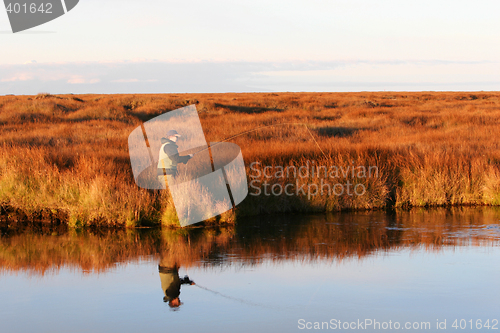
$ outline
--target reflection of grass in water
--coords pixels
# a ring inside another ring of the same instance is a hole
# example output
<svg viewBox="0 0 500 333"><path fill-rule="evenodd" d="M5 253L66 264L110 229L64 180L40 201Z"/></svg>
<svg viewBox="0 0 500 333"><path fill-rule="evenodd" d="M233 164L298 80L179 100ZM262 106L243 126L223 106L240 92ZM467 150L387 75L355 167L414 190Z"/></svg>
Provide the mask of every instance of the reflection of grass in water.
<svg viewBox="0 0 500 333"><path fill-rule="evenodd" d="M158 237L153 234L146 235L134 232L117 230L95 234L91 232L79 232L72 230L61 234L53 233L43 234L28 231L20 235L2 238L0 256L0 265L3 270L14 271L25 270L35 273L40 274L66 266L88 272L93 271L100 272L115 267L116 263L121 263L140 260L156 253Z"/></svg>
<svg viewBox="0 0 500 333"><path fill-rule="evenodd" d="M138 189L133 182L128 155L127 140L129 133L143 122L170 110L196 103L207 140L215 142L258 127L287 122L306 123L327 156L320 153L303 126L287 126L273 127L231 140L241 147L247 166L255 160L273 166L312 160L325 165L348 166L353 160L355 165L378 165L380 170L378 178L366 180L367 194L360 197L316 197L309 201L301 197L249 197L232 214L245 215L282 212L320 212L347 209L370 209L391 206L402 207L448 205L500 205L499 167L500 149L493 138L500 129L500 95L496 93L381 93L315 93L136 95L74 95L0 96L0 203L24 211L33 218L45 209L67 219L71 225L103 224L132 226L164 223L173 207L170 198L162 193Z"/></svg>
<svg viewBox="0 0 500 333"><path fill-rule="evenodd" d="M499 210L490 208L470 209L445 209L398 211L388 214L383 211L309 216L276 216L271 219L261 217L244 221L235 226L220 228L213 228L130 230L118 230L97 232L70 230L57 233L50 231L40 233L32 231L17 234L8 228L3 228L0 240L0 271L27 271L38 275L64 266L85 271L105 271L116 267L116 263L125 263L155 256L162 266L209 266L226 264L245 265L259 264L265 260L279 261L288 260L310 261L323 260L341 260L349 258L360 258L386 251L392 251L406 248L415 249L425 248L430 251L439 251L445 246L498 246L500 239L500 233L490 232L487 226L498 227Z"/></svg>

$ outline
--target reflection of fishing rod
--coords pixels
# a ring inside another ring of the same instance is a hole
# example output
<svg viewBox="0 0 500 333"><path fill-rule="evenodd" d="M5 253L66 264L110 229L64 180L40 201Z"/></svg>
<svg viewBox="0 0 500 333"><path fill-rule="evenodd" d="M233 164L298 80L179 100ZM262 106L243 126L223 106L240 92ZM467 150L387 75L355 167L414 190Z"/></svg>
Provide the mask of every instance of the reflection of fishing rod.
<svg viewBox="0 0 500 333"><path fill-rule="evenodd" d="M279 124L275 124L263 126L234 135L221 141L217 142L209 147L203 149L197 152L192 154L193 156L197 154L207 150L221 143L223 143L230 140L240 136L243 135L262 129L275 126L292 125L304 125L308 132L319 149L325 158L327 158L326 154L324 152L321 148L316 140L310 130L305 123L283 123Z"/></svg>
<svg viewBox="0 0 500 333"><path fill-rule="evenodd" d="M244 300L244 299L237 298L229 296L213 290L207 288L199 285L197 284L193 284L196 286L202 289L212 293L216 295L218 295L227 299L233 300L241 303L253 306L261 307L266 308L272 308L263 304L256 303Z"/></svg>

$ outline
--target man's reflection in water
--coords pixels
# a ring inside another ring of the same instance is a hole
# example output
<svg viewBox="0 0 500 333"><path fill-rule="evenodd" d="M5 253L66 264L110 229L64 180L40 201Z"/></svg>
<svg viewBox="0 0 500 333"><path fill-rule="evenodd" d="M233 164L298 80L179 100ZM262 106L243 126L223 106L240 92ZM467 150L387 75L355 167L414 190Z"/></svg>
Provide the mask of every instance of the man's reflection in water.
<svg viewBox="0 0 500 333"><path fill-rule="evenodd" d="M179 266L175 263L172 265L161 265L165 263L164 260L161 260L159 266L159 273L161 282L161 286L164 293L164 302L168 302L169 306L173 308L177 308L182 304L179 299L181 284L187 284L193 285L195 284L187 275L180 279L179 277L178 270Z"/></svg>

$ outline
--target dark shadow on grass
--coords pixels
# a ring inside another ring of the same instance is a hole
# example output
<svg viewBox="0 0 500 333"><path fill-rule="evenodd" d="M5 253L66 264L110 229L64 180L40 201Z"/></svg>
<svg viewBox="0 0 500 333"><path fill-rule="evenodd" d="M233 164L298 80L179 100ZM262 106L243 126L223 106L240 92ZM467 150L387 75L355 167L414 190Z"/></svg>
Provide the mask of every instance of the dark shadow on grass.
<svg viewBox="0 0 500 333"><path fill-rule="evenodd" d="M237 106L233 105L227 105L216 103L213 105L217 108L222 108L227 109L230 111L241 113L251 114L268 112L272 111L277 112L281 112L285 110L276 108L256 107Z"/></svg>
<svg viewBox="0 0 500 333"><path fill-rule="evenodd" d="M325 127L320 127L314 130L321 137L348 137L353 136L357 131L364 130L360 128L338 127L327 126Z"/></svg>
<svg viewBox="0 0 500 333"><path fill-rule="evenodd" d="M167 110L163 110L158 112L153 113L149 112L133 111L128 111L128 114L133 117L143 122L146 122L166 112L168 112Z"/></svg>

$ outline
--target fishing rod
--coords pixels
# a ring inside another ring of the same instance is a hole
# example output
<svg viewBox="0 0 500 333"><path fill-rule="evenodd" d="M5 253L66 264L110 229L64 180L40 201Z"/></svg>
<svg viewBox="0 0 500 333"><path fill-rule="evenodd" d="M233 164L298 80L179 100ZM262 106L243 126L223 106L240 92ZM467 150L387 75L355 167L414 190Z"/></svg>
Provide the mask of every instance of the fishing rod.
<svg viewBox="0 0 500 333"><path fill-rule="evenodd" d="M319 149L325 158L327 158L327 156L321 148L306 123L300 123L288 122L290 123L285 123L275 124L263 126L250 130L239 133L216 143L195 153L192 154L193 156L209 149L219 144L226 142L230 140L246 134L254 132L265 128L278 126L291 125L301 125L305 126L306 129L316 145Z"/></svg>

